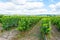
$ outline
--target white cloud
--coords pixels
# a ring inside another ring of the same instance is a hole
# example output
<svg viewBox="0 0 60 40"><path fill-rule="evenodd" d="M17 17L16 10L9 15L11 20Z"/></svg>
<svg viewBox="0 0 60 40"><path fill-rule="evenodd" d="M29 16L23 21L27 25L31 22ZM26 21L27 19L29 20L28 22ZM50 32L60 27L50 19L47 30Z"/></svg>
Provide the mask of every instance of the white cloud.
<svg viewBox="0 0 60 40"><path fill-rule="evenodd" d="M10 2L2 3L1 1L0 6L0 13L3 14L17 14L30 15L35 15L43 13L46 13L48 10L43 7L45 6L43 2L26 2L26 0L13 0ZM20 5L17 5L18 4ZM31 10L30 11L30 9L31 9Z"/></svg>
<svg viewBox="0 0 60 40"><path fill-rule="evenodd" d="M50 12L58 14L59 12L60 14L60 2L57 2L59 3L49 5L49 6L51 10Z"/></svg>
<svg viewBox="0 0 60 40"><path fill-rule="evenodd" d="M44 3L42 2L28 2L25 4L26 8L40 8L44 7Z"/></svg>
<svg viewBox="0 0 60 40"><path fill-rule="evenodd" d="M14 6L16 6L14 4L10 2L4 3L1 2L0 5L0 10L9 9L13 7Z"/></svg>
<svg viewBox="0 0 60 40"><path fill-rule="evenodd" d="M27 0L12 0L10 1L16 4L25 4Z"/></svg>
<svg viewBox="0 0 60 40"><path fill-rule="evenodd" d="M52 4L48 6L51 8L55 8L56 7L55 4Z"/></svg>
<svg viewBox="0 0 60 40"><path fill-rule="evenodd" d="M42 8L44 9L40 9L28 10L24 10L24 13L28 13L29 15L29 13L33 15L35 15L42 14L47 12L47 9L46 9Z"/></svg>

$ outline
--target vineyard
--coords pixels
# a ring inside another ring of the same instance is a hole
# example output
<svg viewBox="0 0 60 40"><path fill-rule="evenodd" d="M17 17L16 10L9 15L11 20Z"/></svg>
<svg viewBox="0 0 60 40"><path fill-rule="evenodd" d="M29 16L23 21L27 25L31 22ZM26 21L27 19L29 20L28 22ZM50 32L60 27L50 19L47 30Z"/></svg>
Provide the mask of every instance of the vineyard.
<svg viewBox="0 0 60 40"><path fill-rule="evenodd" d="M32 29L35 27L36 27L34 30L37 31L38 30L39 31L38 34L36 34L37 35L39 34L39 37L40 39L39 40L50 40L51 39L51 35L52 35L51 31L52 31L52 25L54 25L54 28L56 28L57 31L60 32L60 16L20 16L20 15L0 15L0 27L2 27L0 28L1 30L0 30L0 33L4 33L5 31L10 31L13 30L13 29L16 30L15 32L18 31L18 35L15 36L17 36L20 35L18 38L21 40L20 38L21 38L21 35L23 36L23 35L28 35L29 31L31 31L31 30L34 32L31 34L36 33ZM40 27L36 30L37 27ZM22 39L22 40L26 40L26 39ZM22 33L22 34L19 34L19 33ZM35 26L37 24L37 26ZM1 28L2 28L2 29ZM39 29L39 30L38 29ZM25 34L26 33L26 34ZM57 34L56 34L57 35ZM33 38L33 37L32 37ZM12 40L12 39L11 39ZM14 39L15 40L15 39ZM18 39L17 39L18 40ZM37 39L36 39L37 40ZM57 40L58 40L58 39Z"/></svg>

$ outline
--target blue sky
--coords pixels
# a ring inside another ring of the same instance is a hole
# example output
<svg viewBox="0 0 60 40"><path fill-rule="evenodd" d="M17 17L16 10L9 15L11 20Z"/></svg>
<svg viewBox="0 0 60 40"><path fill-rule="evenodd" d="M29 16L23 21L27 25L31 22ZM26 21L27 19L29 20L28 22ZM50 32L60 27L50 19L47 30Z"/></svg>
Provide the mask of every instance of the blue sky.
<svg viewBox="0 0 60 40"><path fill-rule="evenodd" d="M0 14L14 14L27 15L33 15L46 14L60 14L60 0L0 0Z"/></svg>

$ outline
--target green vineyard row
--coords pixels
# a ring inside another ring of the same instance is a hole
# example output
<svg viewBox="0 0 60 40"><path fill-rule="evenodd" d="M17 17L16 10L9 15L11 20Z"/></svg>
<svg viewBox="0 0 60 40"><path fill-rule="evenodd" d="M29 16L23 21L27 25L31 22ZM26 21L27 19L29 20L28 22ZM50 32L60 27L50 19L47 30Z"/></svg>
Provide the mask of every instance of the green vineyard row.
<svg viewBox="0 0 60 40"><path fill-rule="evenodd" d="M48 34L50 32L51 28L51 24L54 25L58 26L56 27L59 31L60 29L60 16L25 16L13 15L10 16L6 15L0 15L0 23L2 24L2 28L5 30L8 30L12 28L16 27L16 29L20 31L24 31L28 30L32 27L34 27L32 26L36 24L40 21L41 21L40 25L41 23L41 30L40 31L45 34Z"/></svg>

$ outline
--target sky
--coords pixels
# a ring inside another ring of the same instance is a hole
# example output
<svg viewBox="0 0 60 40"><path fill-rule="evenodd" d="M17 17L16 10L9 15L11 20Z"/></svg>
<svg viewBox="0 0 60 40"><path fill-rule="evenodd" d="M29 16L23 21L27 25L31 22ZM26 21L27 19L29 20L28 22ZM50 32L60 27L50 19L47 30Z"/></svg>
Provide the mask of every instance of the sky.
<svg viewBox="0 0 60 40"><path fill-rule="evenodd" d="M0 14L14 14L27 15L34 15L47 14L60 14L60 0L0 0Z"/></svg>

